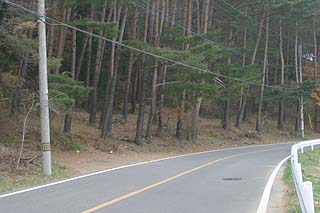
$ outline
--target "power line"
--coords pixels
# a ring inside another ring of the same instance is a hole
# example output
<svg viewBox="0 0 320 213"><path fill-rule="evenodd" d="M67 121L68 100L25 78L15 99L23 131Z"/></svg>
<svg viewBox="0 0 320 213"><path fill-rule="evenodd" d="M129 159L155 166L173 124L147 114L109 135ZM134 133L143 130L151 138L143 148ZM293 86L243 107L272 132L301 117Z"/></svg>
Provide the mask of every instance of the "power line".
<svg viewBox="0 0 320 213"><path fill-rule="evenodd" d="M168 18L175 23L175 25L193 34L194 35L199 37L206 41L214 44L225 50L234 54L243 57L247 57L245 58L249 59L250 53L247 53L245 54L239 51L236 51L236 49L229 47L225 46L225 45L214 40L207 36L194 31L193 29L189 30L186 26L175 20L173 20L173 18L169 16ZM147 12L160 17L163 19L165 19L162 15L160 11L154 9L155 12L152 12L149 5L146 4L138 1L139 0L128 0L137 6L147 11ZM267 66L275 68L278 68L278 66L274 64L270 63L267 63ZM263 60L256 58L256 62L262 64L266 63Z"/></svg>
<svg viewBox="0 0 320 213"><path fill-rule="evenodd" d="M225 46L223 43L220 43L205 35L199 33L193 30L189 30L186 26L169 15L167 16L163 16L162 12L154 8L151 8L150 5L145 3L138 0L128 0L132 3L142 9L153 15L156 15L162 19L166 20L166 19L170 21L171 23L173 22L175 26L177 26L184 30L189 32L196 36L197 36L208 42L212 43L227 51L239 56L244 57L250 60L252 60L248 57L253 55L250 53L243 53L239 51L238 51L234 48ZM278 65L271 63L266 62L268 67L278 68ZM255 62L262 64L266 63L262 59L256 58ZM294 66L286 66L290 68L294 68Z"/></svg>
<svg viewBox="0 0 320 213"><path fill-rule="evenodd" d="M247 16L240 10L224 0L220 0L220 1L225 3L228 6L236 11L241 15L244 16L256 24L260 24L257 21L249 16ZM279 33L278 32L273 30L269 27L268 30L278 36L279 36ZM314 46L314 44L302 42L299 42L302 44L308 46ZM293 41L293 39L292 39L287 36L283 35L283 37L288 39L289 40ZM263 24L262 25L264 29L266 29L268 28Z"/></svg>
<svg viewBox="0 0 320 213"><path fill-rule="evenodd" d="M159 55L143 50L125 44L90 32L81 29L65 23L46 16L45 17L45 18L60 25L77 31L108 42L111 43L115 44L134 51L138 52L166 61L194 70L196 70L202 73L207 73L216 76L235 81L246 83L250 85L253 85L267 87L280 90L285 89L297 90L296 89L296 87L285 87L269 85L265 85L250 81L249 80L241 79L225 75L219 73L213 72L207 69L204 69L190 65ZM6 3L11 6L32 14L38 17L41 15L36 12L21 5L11 2L7 0L0 0L1 1ZM50 25L50 24L46 22L46 24Z"/></svg>

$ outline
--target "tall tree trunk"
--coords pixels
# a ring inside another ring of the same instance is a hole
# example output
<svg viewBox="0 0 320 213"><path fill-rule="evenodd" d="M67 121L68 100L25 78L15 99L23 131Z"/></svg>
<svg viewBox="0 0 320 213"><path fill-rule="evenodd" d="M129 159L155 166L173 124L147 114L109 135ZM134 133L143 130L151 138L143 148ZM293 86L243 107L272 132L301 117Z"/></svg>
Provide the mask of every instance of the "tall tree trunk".
<svg viewBox="0 0 320 213"><path fill-rule="evenodd" d="M182 95L182 97L181 108L179 109L177 122L176 129L176 137L178 140L182 140L183 138L183 130L182 132L183 124L183 118L185 111L185 105L186 93L186 89L184 89Z"/></svg>
<svg viewBox="0 0 320 213"><path fill-rule="evenodd" d="M298 58L298 24L296 20L295 33L295 75L296 79L297 87L299 86L299 75ZM297 100L297 110L295 126L295 131L298 132L300 124L299 126L299 97Z"/></svg>
<svg viewBox="0 0 320 213"><path fill-rule="evenodd" d="M256 60L256 57L260 42L262 34L263 25L265 20L265 14L266 16L265 12L260 18L258 29L258 33L255 44L251 60L251 65L255 64ZM246 97L244 98L243 98L241 106L237 116L237 122L236 127L239 129L241 124L239 123L238 122L238 121L245 120L246 115L247 105L248 98ZM254 114L255 110L255 97L253 97L252 100L252 114ZM248 90L248 92L254 88L250 87ZM243 114L243 116L241 119L241 114ZM247 38L246 37L245 35L245 41ZM247 8L246 10L246 15L247 13ZM246 56L244 55L243 57L245 58ZM244 107L244 109L241 108Z"/></svg>
<svg viewBox="0 0 320 213"><path fill-rule="evenodd" d="M192 124L191 135L192 143L195 144L197 143L197 139L198 131L197 131L199 115L200 110L202 101L202 97L198 97L197 100L192 116Z"/></svg>
<svg viewBox="0 0 320 213"><path fill-rule="evenodd" d="M77 32L76 30L72 30L72 56L71 69L71 73L72 79L75 79L76 71L76 55L77 51L76 47L77 45L76 46L77 40Z"/></svg>
<svg viewBox="0 0 320 213"><path fill-rule="evenodd" d="M140 95L141 89L138 87L142 84L140 82L142 81L141 74L141 69L140 64L139 62L136 66L135 73L135 77L132 88L133 87L131 95L131 112L133 115L136 111L136 109L137 101L140 100L141 94Z"/></svg>
<svg viewBox="0 0 320 213"><path fill-rule="evenodd" d="M304 97L302 93L300 96L300 109L299 107L300 113L300 134L301 138L303 138L305 137L304 126ZM302 59L302 45L299 45L298 53L299 57L299 79L300 87L302 87L303 81L303 76Z"/></svg>
<svg viewBox="0 0 320 213"><path fill-rule="evenodd" d="M201 21L200 8L200 4L199 0L196 0L196 5L197 11L196 9L197 13L197 31L200 32L201 32Z"/></svg>
<svg viewBox="0 0 320 213"><path fill-rule="evenodd" d="M23 80L25 76L26 70L28 65L28 61L26 57L28 57L26 53L24 53L20 60L19 71L18 75L19 77L18 82L17 80L15 92L13 96L12 105L10 115L10 117L12 117L16 115L16 112L20 112L21 98L21 89L23 85Z"/></svg>
<svg viewBox="0 0 320 213"><path fill-rule="evenodd" d="M124 121L127 122L128 114L129 97L130 91L132 70L134 62L134 52L132 51L130 51L128 66L128 71L126 80L125 85L125 91L124 96L123 107L122 116ZM139 15L139 11L138 8L135 8L135 9L132 26L132 39L135 40L137 39L137 35L136 37L137 31L137 27Z"/></svg>
<svg viewBox="0 0 320 213"><path fill-rule="evenodd" d="M91 93L91 107L90 112L89 121L91 124L95 124L96 120L97 106L98 86L100 75L101 65L100 61L102 60L103 56L102 57L103 45L103 40L99 39L96 53L96 57L94 70L93 81L93 89ZM105 21L107 5L108 0L104 0L102 8L102 11L100 21L103 22ZM103 31L100 31L99 35L103 36Z"/></svg>
<svg viewBox="0 0 320 213"><path fill-rule="evenodd" d="M61 26L60 33L59 43L57 53L57 59L63 60L63 53L64 51L66 38L67 30L65 27L66 26ZM62 23L70 20L72 10L64 8L63 11ZM55 71L56 75L57 74L59 73L59 69L58 67Z"/></svg>
<svg viewBox="0 0 320 213"><path fill-rule="evenodd" d="M235 127L240 129L241 123L243 120L245 114L245 110L247 106L247 94L249 89L247 88L243 89L242 87L241 93L242 91L240 103L240 107L238 112L237 115ZM243 43L243 49L246 50L247 46L247 27L245 24L244 28ZM246 53L244 53L242 59L242 66L243 68L246 64ZM247 11L248 9L246 8L245 14L247 17Z"/></svg>
<svg viewBox="0 0 320 213"><path fill-rule="evenodd" d="M225 99L223 118L223 128L226 130L230 130L230 101L231 103L230 95L229 91L226 91L225 93L226 101ZM233 45L234 33L232 29L231 29L229 33L229 45L231 46ZM228 56L228 64L231 64L231 56ZM227 88L226 90L228 90Z"/></svg>
<svg viewBox="0 0 320 213"><path fill-rule="evenodd" d="M92 45L93 39L92 35L89 35L88 40L87 61L86 78L85 83L86 87L89 87L90 85L90 76L91 72L92 58ZM95 4L91 4L90 13L90 17L93 21L94 18L94 14L95 10L96 7ZM81 69L81 64L82 60L80 58L79 63L79 65L80 69L78 71L80 75Z"/></svg>
<svg viewBox="0 0 320 213"><path fill-rule="evenodd" d="M91 35L90 34L88 43L88 47L87 58L88 56L87 63L86 78L85 83L86 87L89 87L90 85L90 76L91 72L92 56L92 40L93 40Z"/></svg>
<svg viewBox="0 0 320 213"><path fill-rule="evenodd" d="M208 26L209 14L210 4L210 0L204 0L204 11L203 26L202 24L203 28L202 30L203 34L207 34L208 32Z"/></svg>
<svg viewBox="0 0 320 213"><path fill-rule="evenodd" d="M80 54L79 59L78 65L76 71L76 75L75 79L78 80L79 80L82 68L83 62L83 61L87 48L90 37L89 39L90 36L86 36L84 39L84 40L81 50Z"/></svg>
<svg viewBox="0 0 320 213"><path fill-rule="evenodd" d="M226 130L230 130L230 105L231 105L230 103L231 101L229 97L228 96L226 102L225 100L224 109L224 113L223 124L223 128Z"/></svg>
<svg viewBox="0 0 320 213"><path fill-rule="evenodd" d="M143 138L144 118L145 105L146 91L146 81L145 83L146 78L146 74L145 67L143 69L137 70L136 76L137 75L138 77L140 73L140 80L139 84L141 85L140 87L140 91L138 91L140 94L138 118L137 117L136 131L135 142L138 146L143 144ZM144 34L143 40L146 44L147 41L149 28L149 13L147 10L148 14L147 12L145 19ZM142 64L144 64L146 60L146 55L143 55L142 62ZM141 68L141 64L139 64L140 69ZM149 4L149 0L148 1L148 6Z"/></svg>
<svg viewBox="0 0 320 213"><path fill-rule="evenodd" d="M155 64L153 70L153 74L152 91L152 101L149 112L147 127L145 140L146 138L147 142L147 143L151 143L152 135L152 127L154 116L156 109L157 88L157 86L156 85L158 81L157 79L158 77L158 61L156 58Z"/></svg>
<svg viewBox="0 0 320 213"><path fill-rule="evenodd" d="M64 131L65 133L69 133L71 132L72 122L72 114L71 112L67 112L66 116L65 114L64 127Z"/></svg>
<svg viewBox="0 0 320 213"><path fill-rule="evenodd" d="M266 74L268 59L268 55L269 37L269 14L266 12L265 11L266 17L266 32L265 45L264 62L262 74L261 79L261 88L260 95L258 112L256 124L256 129L259 133L262 130L263 126L263 119L264 119L262 115L263 105L264 90L265 86ZM266 9L267 11L268 7L266 4Z"/></svg>
<svg viewBox="0 0 320 213"><path fill-rule="evenodd" d="M211 0L210 2L211 2L209 10L209 15L210 19L209 20L208 27L213 28L215 23L215 11L216 13L215 4L215 0Z"/></svg>
<svg viewBox="0 0 320 213"><path fill-rule="evenodd" d="M316 82L318 81L317 70L318 51L317 40L316 22L316 16L314 16L313 19L313 27L314 47L314 79ZM316 106L314 109L314 128L316 129L318 125L318 110Z"/></svg>
<svg viewBox="0 0 320 213"><path fill-rule="evenodd" d="M117 48L115 63L114 71L112 77L110 92L106 117L105 118L105 122L102 131L102 136L105 138L111 135L112 133L112 125L113 111L115 95L116 85L118 74L119 65L120 59L120 52L121 48L119 45ZM121 25L118 40L119 43L122 43L125 28L127 20L128 8L127 4L125 7ZM120 16L117 21L120 22Z"/></svg>
<svg viewBox="0 0 320 213"><path fill-rule="evenodd" d="M147 126L145 139L147 140L147 143L151 143L152 133L152 127L154 116L156 111L157 99L157 92L158 74L159 64L158 59L155 59L155 64L153 69L153 73L152 92L152 102L150 108L148 119L148 123ZM159 32L160 32L159 27L159 18L155 16L154 36L155 38L155 48L159 48L160 44L160 36L161 36ZM160 4L160 0L156 0L156 10L159 10Z"/></svg>
<svg viewBox="0 0 320 213"><path fill-rule="evenodd" d="M141 94L139 102L139 108L137 122L136 126L136 130L135 143L138 145L143 145L143 135L144 121L145 107L146 89L146 73L145 69L146 68L142 69L141 74L142 78L141 79Z"/></svg>
<svg viewBox="0 0 320 213"><path fill-rule="evenodd" d="M158 132L161 133L163 128L163 124L162 115L164 104L164 96L165 96L163 92L162 92L159 97L159 101L158 116ZM167 72L167 68L168 68L166 64L164 66L163 64L162 70L163 70L161 74L162 74L162 81L158 83L163 83L162 88L165 88L166 78Z"/></svg>
<svg viewBox="0 0 320 213"><path fill-rule="evenodd" d="M282 19L280 16L279 23L279 42L280 40L279 46L280 56L281 66L280 81L280 85L283 86L284 86L284 82L285 78L284 74L285 72L285 64L283 50L283 40L282 23ZM278 119L278 129L282 129L283 128L284 112L284 107L283 96L281 93L281 97L279 102Z"/></svg>
<svg viewBox="0 0 320 213"><path fill-rule="evenodd" d="M172 9L172 14L171 25L174 26L175 24L176 18L177 4L177 0L173 0Z"/></svg>
<svg viewBox="0 0 320 213"><path fill-rule="evenodd" d="M256 58L257 53L261 38L263 26L264 24L266 14L265 12L261 18L260 16L259 27L257 38L253 52L251 63L251 64L255 64Z"/></svg>
<svg viewBox="0 0 320 213"><path fill-rule="evenodd" d="M51 58L53 57L54 42L55 34L55 27L57 27L53 24L49 26L49 31L48 35L49 33L48 48L48 56L46 57ZM53 9L53 13L54 17L56 15L57 5L57 1L53 1L52 5Z"/></svg>

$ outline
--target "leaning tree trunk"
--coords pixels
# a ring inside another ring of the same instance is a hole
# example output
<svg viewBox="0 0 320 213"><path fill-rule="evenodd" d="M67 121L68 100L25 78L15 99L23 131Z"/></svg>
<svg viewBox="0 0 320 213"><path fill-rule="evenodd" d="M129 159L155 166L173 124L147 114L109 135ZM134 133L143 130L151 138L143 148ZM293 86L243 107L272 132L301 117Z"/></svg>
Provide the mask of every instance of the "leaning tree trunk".
<svg viewBox="0 0 320 213"><path fill-rule="evenodd" d="M265 45L264 62L262 74L261 79L261 88L260 95L258 112L256 124L256 129L259 133L262 130L263 126L263 116L262 118L263 102L264 92L265 84L266 72L267 68L268 56L269 36L269 15L266 11L266 32Z"/></svg>

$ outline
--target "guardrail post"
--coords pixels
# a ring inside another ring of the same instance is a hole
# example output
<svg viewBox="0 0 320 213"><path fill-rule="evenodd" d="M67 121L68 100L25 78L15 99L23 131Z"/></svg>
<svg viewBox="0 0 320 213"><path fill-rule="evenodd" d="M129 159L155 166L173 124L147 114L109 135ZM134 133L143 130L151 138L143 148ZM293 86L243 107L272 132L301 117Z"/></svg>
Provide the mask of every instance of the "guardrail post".
<svg viewBox="0 0 320 213"><path fill-rule="evenodd" d="M302 168L300 163L296 163L295 168L295 170L297 178L298 184L301 185L303 184L302 172Z"/></svg>
<svg viewBox="0 0 320 213"><path fill-rule="evenodd" d="M294 149L293 152L293 159L294 163L298 163L298 154L297 149Z"/></svg>
<svg viewBox="0 0 320 213"><path fill-rule="evenodd" d="M317 140L313 140L301 142L293 145L291 149L291 159L293 176L296 188L297 193L299 200L302 212L305 213L314 213L314 204L313 191L312 182L306 181L308 182L303 182L303 177L301 164L297 161L299 161L299 155L300 153L304 153L304 147L311 147L311 150L314 150L314 146L319 145L320 145L320 139L315 139Z"/></svg>
<svg viewBox="0 0 320 213"><path fill-rule="evenodd" d="M313 191L312 182L308 181L303 183L303 194L304 194L303 198L307 212L308 213L314 213L314 204Z"/></svg>

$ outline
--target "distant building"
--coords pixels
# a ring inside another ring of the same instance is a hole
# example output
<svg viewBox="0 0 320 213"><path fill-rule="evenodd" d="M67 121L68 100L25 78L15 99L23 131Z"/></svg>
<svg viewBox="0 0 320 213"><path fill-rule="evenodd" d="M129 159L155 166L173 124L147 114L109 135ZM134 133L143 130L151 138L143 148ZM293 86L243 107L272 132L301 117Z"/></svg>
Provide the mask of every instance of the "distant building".
<svg viewBox="0 0 320 213"><path fill-rule="evenodd" d="M309 54L305 54L303 57L306 61L310 61L313 62L316 57L318 62L319 61L320 63L320 56L315 57L313 53Z"/></svg>

